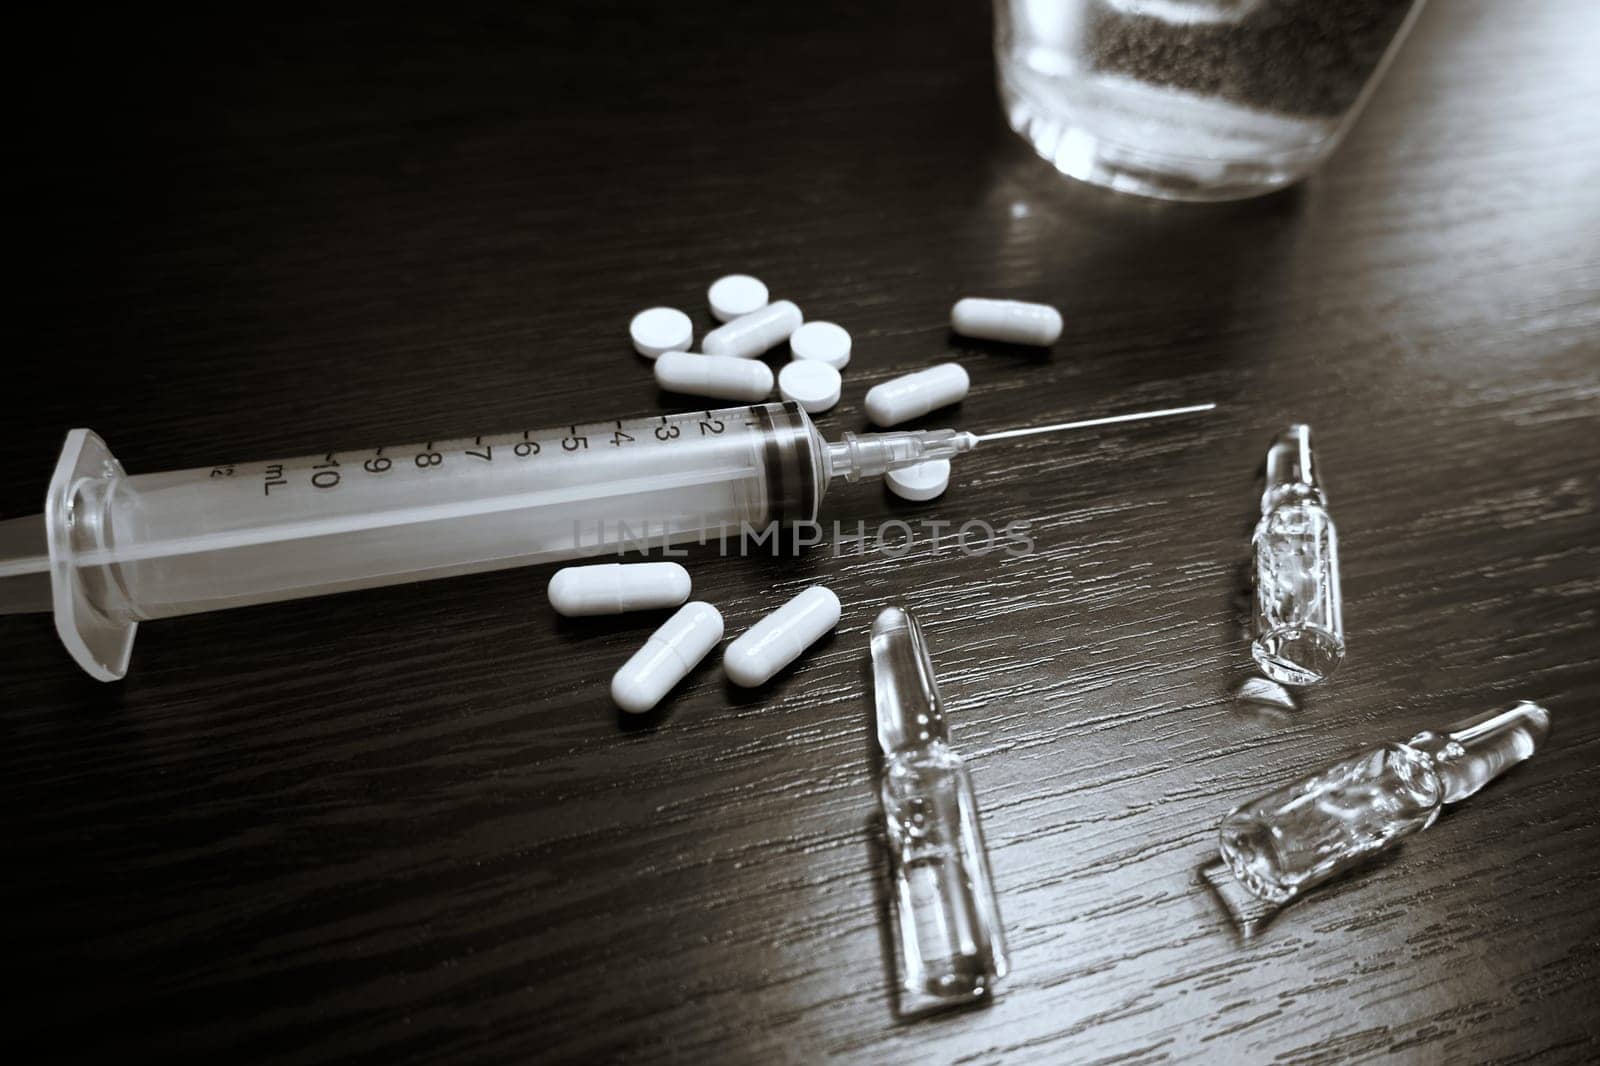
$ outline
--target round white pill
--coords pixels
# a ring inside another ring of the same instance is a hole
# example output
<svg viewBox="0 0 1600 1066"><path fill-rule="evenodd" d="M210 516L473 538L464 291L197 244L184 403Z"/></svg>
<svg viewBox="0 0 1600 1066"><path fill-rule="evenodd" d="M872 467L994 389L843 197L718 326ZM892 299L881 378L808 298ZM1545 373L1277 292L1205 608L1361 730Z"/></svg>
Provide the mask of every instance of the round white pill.
<svg viewBox="0 0 1600 1066"><path fill-rule="evenodd" d="M848 331L834 323L825 321L813 321L802 324L789 338L793 359L820 361L841 370L849 363L852 347L851 337Z"/></svg>
<svg viewBox="0 0 1600 1066"><path fill-rule="evenodd" d="M687 600L691 590L690 576L684 566L671 562L604 564L568 567L559 570L552 576L547 589L549 601L558 614L569 617L617 614L629 611L676 606Z"/></svg>
<svg viewBox="0 0 1600 1066"><path fill-rule="evenodd" d="M778 389L783 399L797 404L808 413L819 413L830 409L838 403L842 388L842 380L838 370L826 363L810 360L796 360L784 365L778 375Z"/></svg>
<svg viewBox="0 0 1600 1066"><path fill-rule="evenodd" d="M967 395L970 383L967 373L958 363L945 363L882 383L872 388L866 395L865 404L870 419L879 426L888 427L920 417L938 408L959 402Z"/></svg>
<svg viewBox="0 0 1600 1066"><path fill-rule="evenodd" d="M633 344L639 354L654 359L666 351L685 351L692 346L693 336L692 322L686 314L676 309L667 307L655 307L640 312L632 318L629 329Z"/></svg>
<svg viewBox="0 0 1600 1066"><path fill-rule="evenodd" d="M733 320L707 334L702 341L701 346L704 353L747 358L756 358L787 339L802 325L803 317L797 304L783 299Z"/></svg>
<svg viewBox="0 0 1600 1066"><path fill-rule="evenodd" d="M612 699L622 710L637 714L650 710L709 653L723 635L723 621L719 612L711 604L698 601L686 604L650 636L646 642L614 675L611 686Z"/></svg>
<svg viewBox="0 0 1600 1066"><path fill-rule="evenodd" d="M1060 337L1063 327L1062 315L1055 308L1048 305L1009 300L963 298L953 306L951 314L952 330L963 336L1011 343L1043 346L1052 344Z"/></svg>
<svg viewBox="0 0 1600 1066"><path fill-rule="evenodd" d="M767 286L757 278L746 275L736 274L722 277L712 284L708 291L708 301L713 315L719 322L727 322L765 307L769 301L769 292Z"/></svg>
<svg viewBox="0 0 1600 1066"><path fill-rule="evenodd" d="M670 391L705 397L753 402L765 399L773 390L774 376L770 368L762 362L729 356L692 354L683 352L666 352L656 360L654 375L659 386Z"/></svg>
<svg viewBox="0 0 1600 1066"><path fill-rule="evenodd" d="M950 478L951 465L948 459L936 459L906 467L890 470L885 477L888 487L893 494L903 499L920 502L934 499L946 491Z"/></svg>
<svg viewBox="0 0 1600 1066"><path fill-rule="evenodd" d="M743 687L756 687L769 680L837 624L841 614L840 600L830 589L819 585L807 589L758 622L728 646L724 658L724 670L730 680Z"/></svg>

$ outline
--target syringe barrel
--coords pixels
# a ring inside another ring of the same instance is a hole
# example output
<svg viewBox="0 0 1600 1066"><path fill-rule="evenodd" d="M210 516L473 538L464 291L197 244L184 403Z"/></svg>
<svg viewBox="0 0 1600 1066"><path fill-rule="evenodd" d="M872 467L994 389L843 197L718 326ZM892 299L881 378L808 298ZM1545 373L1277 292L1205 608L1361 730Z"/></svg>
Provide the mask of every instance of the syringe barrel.
<svg viewBox="0 0 1600 1066"><path fill-rule="evenodd" d="M118 469L74 481L62 513L45 519L71 524L70 562L90 604L112 622L126 622L695 540L737 536L743 528L814 518L824 485L817 433L795 404L765 404L398 446L336 451L287 460L214 466L127 477Z"/></svg>

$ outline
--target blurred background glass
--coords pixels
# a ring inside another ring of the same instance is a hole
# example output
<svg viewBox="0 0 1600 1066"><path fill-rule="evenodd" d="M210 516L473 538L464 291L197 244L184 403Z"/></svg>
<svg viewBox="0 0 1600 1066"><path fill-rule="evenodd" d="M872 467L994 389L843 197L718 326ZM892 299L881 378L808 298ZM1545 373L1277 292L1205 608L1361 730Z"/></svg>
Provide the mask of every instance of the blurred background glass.
<svg viewBox="0 0 1600 1066"><path fill-rule="evenodd" d="M1266 193L1307 176L1337 146L1408 29L1423 0L994 0L995 40L1000 95L1011 126L1065 175L1131 193L1176 200L1228 200Z"/></svg>

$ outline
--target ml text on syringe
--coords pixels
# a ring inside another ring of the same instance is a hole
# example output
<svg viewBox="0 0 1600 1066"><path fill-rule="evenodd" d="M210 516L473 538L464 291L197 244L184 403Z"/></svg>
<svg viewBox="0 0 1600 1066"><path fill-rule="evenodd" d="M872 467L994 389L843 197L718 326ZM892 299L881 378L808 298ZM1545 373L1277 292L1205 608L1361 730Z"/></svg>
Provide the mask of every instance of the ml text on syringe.
<svg viewBox="0 0 1600 1066"><path fill-rule="evenodd" d="M798 405L772 403L308 456L256 464L226 464L128 476L98 436L85 428L70 431L48 490L43 514L0 522L0 611L53 611L58 632L76 661L98 679L123 677L138 621L597 554L644 530L653 544L703 540L709 531L815 520L829 483L882 476L892 469L968 452L983 442L1206 411L1206 404L979 435L948 429L852 434L828 443Z"/></svg>

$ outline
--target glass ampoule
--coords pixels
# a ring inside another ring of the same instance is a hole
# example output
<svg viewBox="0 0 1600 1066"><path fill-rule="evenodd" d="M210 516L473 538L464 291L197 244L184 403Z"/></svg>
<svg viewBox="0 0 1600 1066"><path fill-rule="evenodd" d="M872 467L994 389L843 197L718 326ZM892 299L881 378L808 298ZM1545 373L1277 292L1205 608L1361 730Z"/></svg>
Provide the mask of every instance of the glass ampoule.
<svg viewBox="0 0 1600 1066"><path fill-rule="evenodd" d="M1405 743L1388 743L1337 763L1234 809L1222 822L1219 833L1220 854L1237 880L1254 895L1274 903L1284 903L1400 840L1433 824L1443 806L1470 796L1499 774L1534 754L1550 731L1548 710L1534 703L1526 702L1457 723L1443 732L1424 731Z"/></svg>
<svg viewBox="0 0 1600 1066"><path fill-rule="evenodd" d="M890 606L875 619L871 640L878 738L884 757L880 796L885 819L892 878L891 903L899 1013L908 1015L985 1000L1008 969L1005 943L971 781L961 759L952 749L928 653L918 622L907 611Z"/></svg>
<svg viewBox="0 0 1600 1066"><path fill-rule="evenodd" d="M1255 567L1255 594L1252 655L1261 670L1275 682L1299 686L1315 684L1330 677L1344 657L1345 649L1336 530L1313 461L1310 426L1290 425L1273 440L1266 458L1266 485L1261 501L1261 516L1252 538Z"/></svg>

